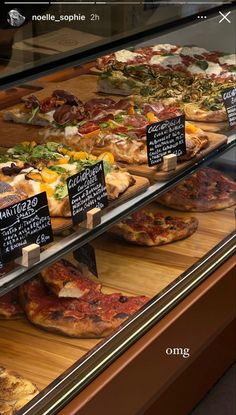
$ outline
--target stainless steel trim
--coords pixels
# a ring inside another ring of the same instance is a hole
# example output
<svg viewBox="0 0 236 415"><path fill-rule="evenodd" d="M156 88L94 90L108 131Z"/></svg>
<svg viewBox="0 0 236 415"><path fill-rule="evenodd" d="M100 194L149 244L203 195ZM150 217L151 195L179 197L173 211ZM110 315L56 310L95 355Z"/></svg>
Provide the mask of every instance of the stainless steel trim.
<svg viewBox="0 0 236 415"><path fill-rule="evenodd" d="M167 182L156 183L152 185L143 193L106 212L102 216L101 224L92 230L82 229L64 238L57 243L54 244L49 248L42 252L40 261L30 268L28 269L20 266L5 276L0 277L0 295L2 295L31 278L38 273L44 268L62 257L66 254L88 242L103 233L112 225L137 209L143 207L149 202L153 201L158 196L195 171L200 167L208 163L228 151L235 146L235 139L234 141L224 145L217 149L211 154L194 163L194 164Z"/></svg>
<svg viewBox="0 0 236 415"><path fill-rule="evenodd" d="M78 362L69 369L56 380L37 397L26 406L23 410L19 412L19 415L54 415L93 380L110 364L118 357L129 347L142 336L202 282L217 268L231 256L235 251L236 232L233 232L178 278L164 290L155 297L141 310L133 316L118 330L110 337L99 343L97 347L87 354Z"/></svg>

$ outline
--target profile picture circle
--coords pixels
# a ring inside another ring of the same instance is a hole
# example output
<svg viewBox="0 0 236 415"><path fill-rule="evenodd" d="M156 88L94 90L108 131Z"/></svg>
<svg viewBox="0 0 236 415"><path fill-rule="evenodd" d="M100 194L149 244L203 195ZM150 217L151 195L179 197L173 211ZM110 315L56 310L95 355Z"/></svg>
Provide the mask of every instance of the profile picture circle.
<svg viewBox="0 0 236 415"><path fill-rule="evenodd" d="M8 12L7 22L13 27L19 27L25 22L25 18L18 9L13 9Z"/></svg>

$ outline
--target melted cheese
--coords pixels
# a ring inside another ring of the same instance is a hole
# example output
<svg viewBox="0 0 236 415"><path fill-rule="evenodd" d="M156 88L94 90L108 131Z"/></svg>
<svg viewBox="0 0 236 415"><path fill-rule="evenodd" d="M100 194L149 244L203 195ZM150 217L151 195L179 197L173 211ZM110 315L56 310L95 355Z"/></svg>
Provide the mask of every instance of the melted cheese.
<svg viewBox="0 0 236 415"><path fill-rule="evenodd" d="M172 49L177 47L175 45L167 44L159 44L161 45L156 45L152 47L152 50L156 52L166 50L164 51L170 52L171 50Z"/></svg>
<svg viewBox="0 0 236 415"><path fill-rule="evenodd" d="M193 74L197 74L212 75L219 75L222 71L222 69L220 65L215 63L209 62L208 63L208 68L205 70L204 70L197 65L193 64L188 67L188 71Z"/></svg>
<svg viewBox="0 0 236 415"><path fill-rule="evenodd" d="M52 111L45 113L46 114L40 113L40 117L45 119L50 122L53 122L54 120L53 115L55 111L56 110L52 110Z"/></svg>
<svg viewBox="0 0 236 415"><path fill-rule="evenodd" d="M236 54L229 54L231 55L226 55L219 58L220 65L221 64L236 65Z"/></svg>
<svg viewBox="0 0 236 415"><path fill-rule="evenodd" d="M182 58L176 55L170 56L155 55L151 58L150 63L150 64L155 65L160 65L164 67L177 65L182 64Z"/></svg>
<svg viewBox="0 0 236 415"><path fill-rule="evenodd" d="M72 164L67 163L69 164L63 164L59 165L61 164L57 165L56 164L54 165L62 168L68 171L71 171L76 170L77 167L75 163L70 163Z"/></svg>
<svg viewBox="0 0 236 415"><path fill-rule="evenodd" d="M66 126L64 132L66 137L68 136L72 136L77 134L78 132L78 127L76 126Z"/></svg>
<svg viewBox="0 0 236 415"><path fill-rule="evenodd" d="M179 51L180 54L187 56L201 55L205 53L210 53L206 49L197 47L186 47L188 46L181 48Z"/></svg>
<svg viewBox="0 0 236 415"><path fill-rule="evenodd" d="M129 51L129 50L124 49L116 52L115 53L115 58L120 62L124 62L124 63L134 59L138 56L143 56L139 54L134 52Z"/></svg>

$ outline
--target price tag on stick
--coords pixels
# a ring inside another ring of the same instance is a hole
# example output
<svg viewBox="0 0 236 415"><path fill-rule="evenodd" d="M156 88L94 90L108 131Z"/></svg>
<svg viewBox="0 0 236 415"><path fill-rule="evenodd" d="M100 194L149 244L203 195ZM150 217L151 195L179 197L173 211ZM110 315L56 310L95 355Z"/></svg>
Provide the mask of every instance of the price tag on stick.
<svg viewBox="0 0 236 415"><path fill-rule="evenodd" d="M94 208L102 209L108 206L108 202L107 195L104 172L103 166L103 162L99 160L99 162L91 166L86 167L85 169L78 173L72 176L67 179L67 184L72 216L73 224L75 225L81 222L86 219L86 213Z"/></svg>
<svg viewBox="0 0 236 415"><path fill-rule="evenodd" d="M170 154L174 154L178 157L182 155L186 154L185 129L185 115L181 115L176 117L165 120L152 124L147 127L147 148L148 164L150 167L158 164L163 161L163 157Z"/></svg>
<svg viewBox="0 0 236 415"><path fill-rule="evenodd" d="M229 88L223 91L222 94L223 101L227 114L229 125L232 127L236 125L236 87L234 88Z"/></svg>
<svg viewBox="0 0 236 415"><path fill-rule="evenodd" d="M53 241L53 235L51 225L51 220L47 201L46 192L43 192L5 208L0 210L0 248L1 258L3 262L8 262L16 258L21 256L22 248L31 244L35 244L42 246L47 244Z"/></svg>

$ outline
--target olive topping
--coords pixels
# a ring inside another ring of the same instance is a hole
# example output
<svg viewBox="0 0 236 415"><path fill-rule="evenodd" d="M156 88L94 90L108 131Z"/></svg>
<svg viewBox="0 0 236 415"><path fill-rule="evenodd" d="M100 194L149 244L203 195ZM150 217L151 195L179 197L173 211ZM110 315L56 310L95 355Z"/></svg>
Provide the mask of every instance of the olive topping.
<svg viewBox="0 0 236 415"><path fill-rule="evenodd" d="M119 301L122 303L124 303L128 301L128 297L124 296L120 296Z"/></svg>
<svg viewBox="0 0 236 415"><path fill-rule="evenodd" d="M2 173L7 176L11 176L19 174L22 169L23 168L18 167L15 163L11 163L11 166L3 167L2 169Z"/></svg>

